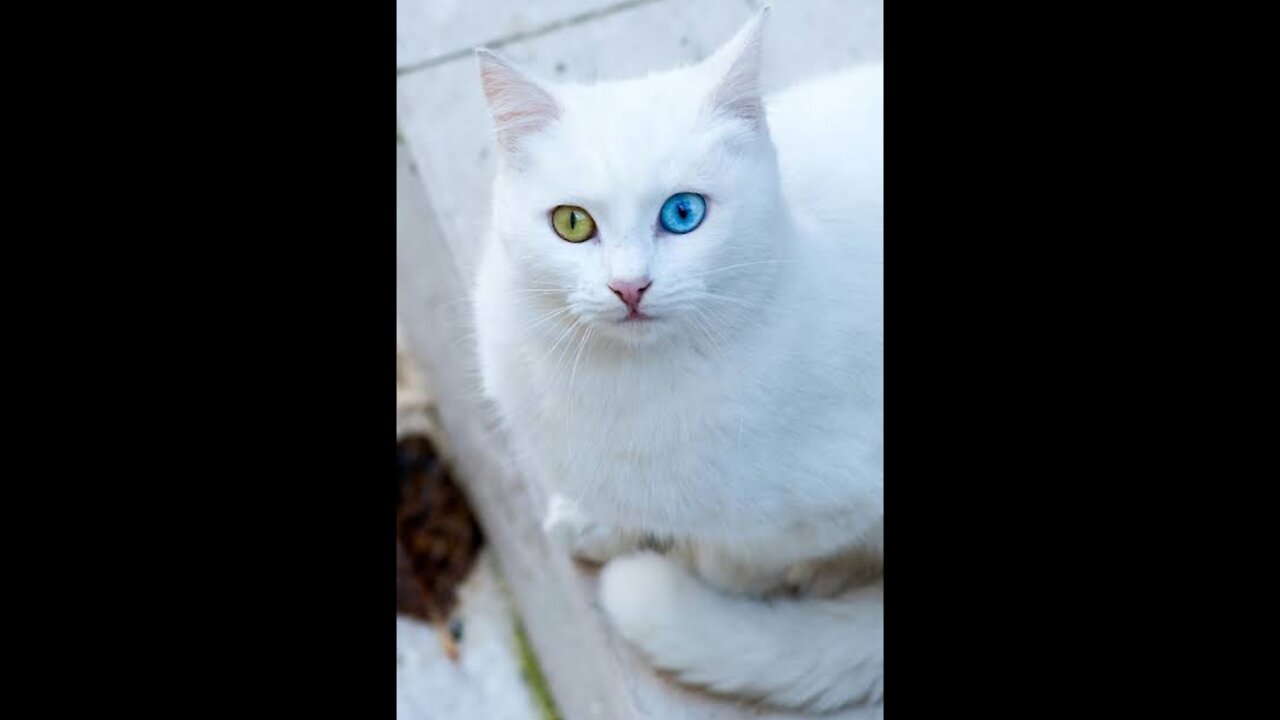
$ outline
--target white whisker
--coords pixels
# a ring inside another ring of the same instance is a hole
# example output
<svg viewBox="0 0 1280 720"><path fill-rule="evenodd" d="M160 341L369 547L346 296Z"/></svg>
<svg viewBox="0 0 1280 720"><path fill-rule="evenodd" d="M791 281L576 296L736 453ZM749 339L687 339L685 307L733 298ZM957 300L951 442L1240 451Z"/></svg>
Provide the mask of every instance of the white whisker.
<svg viewBox="0 0 1280 720"><path fill-rule="evenodd" d="M563 331L548 351L545 356L543 356L539 362L544 363L549 359L556 349L565 338L579 326L580 322L575 318L573 323Z"/></svg>
<svg viewBox="0 0 1280 720"><path fill-rule="evenodd" d="M521 332L528 332L545 323L556 318L561 315L569 312L573 309L572 306L565 306L549 312L537 318L528 325L523 328Z"/></svg>
<svg viewBox="0 0 1280 720"><path fill-rule="evenodd" d="M687 276L690 278L696 278L715 273L743 267L770 264L787 264L797 262L792 260L762 260L752 262L740 263L718 268L700 273Z"/></svg>
<svg viewBox="0 0 1280 720"><path fill-rule="evenodd" d="M737 297L704 291L700 294L704 297L734 303L746 307L761 310L768 310L769 308L758 304L743 300Z"/></svg>

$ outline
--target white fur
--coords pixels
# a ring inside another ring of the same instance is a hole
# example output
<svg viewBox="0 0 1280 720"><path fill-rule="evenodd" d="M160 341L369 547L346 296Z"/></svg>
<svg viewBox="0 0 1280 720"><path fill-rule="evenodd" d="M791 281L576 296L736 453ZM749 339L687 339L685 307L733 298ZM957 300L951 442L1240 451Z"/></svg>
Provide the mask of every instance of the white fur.
<svg viewBox="0 0 1280 720"><path fill-rule="evenodd" d="M822 78L761 101L758 86L761 22L758 18L703 64L641 78L589 86L537 82L488 54L479 58L493 107L524 124L503 129L492 226L478 280L475 306L483 384L501 412L522 465L556 496L547 526L583 554L599 560L636 549L646 534L669 541L669 554L616 557L602 574L602 602L612 621L656 663L691 683L792 707L823 709L883 698L882 579L858 586L883 566L882 397L882 69L876 64ZM664 233L656 220L664 199L685 190L708 197L703 225L685 236ZM548 214L561 204L582 206L596 219L598 237L580 244L564 242L552 231ZM612 278L651 277L641 307L657 320L623 323L628 311L607 286ZM520 97L536 99L536 122L512 107ZM758 600L781 593L828 597Z"/></svg>
<svg viewBox="0 0 1280 720"><path fill-rule="evenodd" d="M729 597L700 582L681 565L657 554L643 553L613 559L601 575L601 599L622 634L640 647L661 667L675 671L681 680L719 692L764 698L778 705L824 711L836 709L858 700L880 704L883 699L883 584L881 580L846 594L839 600L775 601L768 603L746 597Z"/></svg>

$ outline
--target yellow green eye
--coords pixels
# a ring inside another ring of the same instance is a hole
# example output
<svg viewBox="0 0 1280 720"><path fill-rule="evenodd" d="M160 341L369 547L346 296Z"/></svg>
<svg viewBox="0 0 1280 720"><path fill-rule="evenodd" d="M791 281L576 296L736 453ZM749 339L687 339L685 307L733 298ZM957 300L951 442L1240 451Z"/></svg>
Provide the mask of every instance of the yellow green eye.
<svg viewBox="0 0 1280 720"><path fill-rule="evenodd" d="M559 206L552 212L552 225L557 234L566 241L577 243L587 240L595 235L595 224L593 219L584 209L574 206Z"/></svg>

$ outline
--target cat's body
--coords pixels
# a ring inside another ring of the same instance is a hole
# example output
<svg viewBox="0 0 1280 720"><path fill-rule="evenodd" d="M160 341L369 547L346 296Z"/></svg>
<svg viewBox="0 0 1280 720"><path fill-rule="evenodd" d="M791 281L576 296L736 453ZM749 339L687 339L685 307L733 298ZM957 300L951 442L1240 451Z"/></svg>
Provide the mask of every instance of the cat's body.
<svg viewBox="0 0 1280 720"><path fill-rule="evenodd" d="M882 72L876 64L804 84L762 103L757 90L759 23L702 66L607 86L537 89L493 58L481 62L506 155L495 189L494 237L486 248L477 287L476 313L483 383L502 414L523 467L557 497L548 523L586 555L610 561L602 576L602 602L618 629L659 665L696 684L792 706L828 709L859 700L882 702L882 465ZM704 226L686 235L665 233L653 220L663 196L693 190L708 198ZM538 216L569 201L594 215L599 237L580 245L559 240ZM639 303L655 319L630 322L610 279L638 274L651 283ZM671 548L665 556L636 552L643 536L658 536ZM688 109L660 95L673 84L687 89ZM658 96L664 120L636 118ZM807 595L766 604L749 596Z"/></svg>

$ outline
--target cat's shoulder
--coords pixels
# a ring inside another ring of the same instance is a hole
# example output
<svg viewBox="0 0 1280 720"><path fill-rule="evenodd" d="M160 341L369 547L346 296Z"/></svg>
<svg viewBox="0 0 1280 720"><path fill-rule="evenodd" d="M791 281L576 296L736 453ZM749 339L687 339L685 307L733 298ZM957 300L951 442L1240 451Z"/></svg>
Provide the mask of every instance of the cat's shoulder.
<svg viewBox="0 0 1280 720"><path fill-rule="evenodd" d="M777 149L784 190L793 209L810 216L877 225L883 197L883 138L882 63L867 63L813 78L790 88L772 98L768 119L773 140Z"/></svg>

